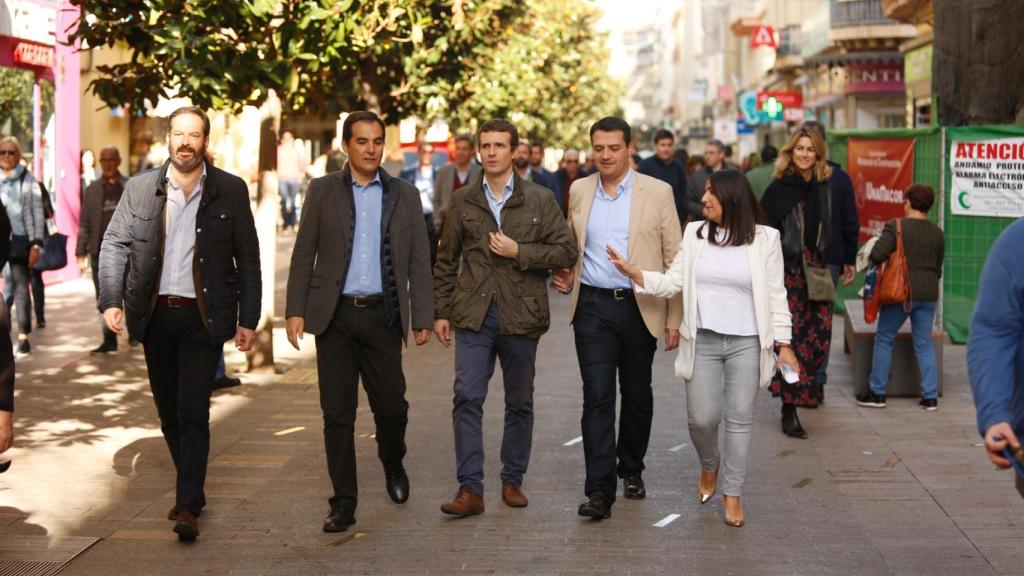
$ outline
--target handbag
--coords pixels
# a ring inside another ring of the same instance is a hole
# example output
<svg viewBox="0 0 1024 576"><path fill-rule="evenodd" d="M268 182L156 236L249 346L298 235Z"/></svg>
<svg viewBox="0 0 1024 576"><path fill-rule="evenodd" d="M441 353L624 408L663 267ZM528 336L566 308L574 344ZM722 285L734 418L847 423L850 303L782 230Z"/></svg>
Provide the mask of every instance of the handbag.
<svg viewBox="0 0 1024 576"><path fill-rule="evenodd" d="M57 270L64 268L67 264L67 236L58 232L49 235L45 239L41 254L38 260L33 268L38 272Z"/></svg>
<svg viewBox="0 0 1024 576"><path fill-rule="evenodd" d="M896 249L890 256L881 273L878 288L880 305L899 304L909 304L911 297L911 290L909 272L905 254L902 236L902 219L896 219Z"/></svg>
<svg viewBox="0 0 1024 576"><path fill-rule="evenodd" d="M837 293L830 269L826 267L820 268L808 263L806 253L801 245L801 258L807 286L808 300L818 302L834 302L837 297ZM804 219L802 209L797 208L801 242L802 244ZM819 243L821 238L821 230L819 226Z"/></svg>

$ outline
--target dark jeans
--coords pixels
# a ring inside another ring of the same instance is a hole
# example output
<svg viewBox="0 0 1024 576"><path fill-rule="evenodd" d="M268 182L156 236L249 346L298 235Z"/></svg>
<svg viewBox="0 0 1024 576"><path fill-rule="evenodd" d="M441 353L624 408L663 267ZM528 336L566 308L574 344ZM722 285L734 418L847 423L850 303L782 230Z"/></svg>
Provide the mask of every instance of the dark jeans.
<svg viewBox="0 0 1024 576"><path fill-rule="evenodd" d="M45 287L42 276L43 272L32 269L30 274L32 297L37 325L45 323Z"/></svg>
<svg viewBox="0 0 1024 576"><path fill-rule="evenodd" d="M177 470L176 504L198 515L205 503L204 489L210 440L209 415L213 376L222 347L213 343L196 306L173 308L158 303L143 343L150 384L160 419L162 432Z"/></svg>
<svg viewBox="0 0 1024 576"><path fill-rule="evenodd" d="M100 311L100 323L104 344L117 346L117 335L108 328L102 317L102 311ZM97 300L97 310L99 306L99 284L98 280L99 260L98 256L90 256L92 276Z"/></svg>
<svg viewBox="0 0 1024 576"><path fill-rule="evenodd" d="M533 398L536 352L538 340L520 335L501 334L498 305L492 304L479 331L458 330L456 334L453 421L458 482L461 487L468 487L479 495L483 494L483 474L484 454L482 429L483 407L487 395L489 382L494 372L496 357L501 363L504 382L505 402L504 427L501 452L502 471L501 478L503 482L521 485L529 463L532 444L533 414Z"/></svg>
<svg viewBox="0 0 1024 576"><path fill-rule="evenodd" d="M581 421L586 467L585 494L589 497L599 495L614 503L616 492L616 477L641 472L644 468L643 460L648 446L653 412L652 363L658 341L647 329L633 296L620 299L582 287L573 322L577 354L583 383L583 413ZM617 377L622 400L617 444L615 422Z"/></svg>
<svg viewBox="0 0 1024 576"><path fill-rule="evenodd" d="M324 436L328 468L333 487L333 496L328 500L332 508L345 508L354 512L357 502L357 483L354 438L354 427L358 402L358 384L361 378L375 420L378 455L386 471L400 469L406 452L405 435L407 423L408 404L405 398L406 383L402 369L402 335L399 326L386 327L383 322L380 305L357 309L350 298L339 298L334 318L326 331L316 338L320 399L324 422Z"/></svg>
<svg viewBox="0 0 1024 576"><path fill-rule="evenodd" d="M9 310L13 306L15 307L19 334L29 335L32 330L32 304L29 289L31 281L31 274L26 262L10 262L5 271L5 285L4 290L5 302Z"/></svg>
<svg viewBox="0 0 1024 576"><path fill-rule="evenodd" d="M827 370L829 363L829 355L826 355L820 365L816 373L816 381L823 387L827 381ZM834 284L838 292L840 285L840 277L843 271L843 265L828 264ZM822 392L822 397L824 397L824 392Z"/></svg>

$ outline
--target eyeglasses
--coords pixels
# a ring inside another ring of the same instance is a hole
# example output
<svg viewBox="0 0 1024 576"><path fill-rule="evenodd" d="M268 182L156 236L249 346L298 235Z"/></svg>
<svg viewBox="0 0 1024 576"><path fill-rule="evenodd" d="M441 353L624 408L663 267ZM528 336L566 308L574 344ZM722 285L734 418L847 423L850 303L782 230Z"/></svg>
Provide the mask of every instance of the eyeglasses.
<svg viewBox="0 0 1024 576"><path fill-rule="evenodd" d="M17 151L15 150L10 150L0 149L0 156L17 156Z"/></svg>

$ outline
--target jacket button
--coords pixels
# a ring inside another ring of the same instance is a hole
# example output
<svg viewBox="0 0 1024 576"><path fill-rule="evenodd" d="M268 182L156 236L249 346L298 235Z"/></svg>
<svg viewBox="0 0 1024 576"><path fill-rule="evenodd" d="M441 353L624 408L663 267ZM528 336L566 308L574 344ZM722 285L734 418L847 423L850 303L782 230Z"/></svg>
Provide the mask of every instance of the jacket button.
<svg viewBox="0 0 1024 576"><path fill-rule="evenodd" d="M202 291L204 292L202 293L207 293L208 289L207 291L207 288L204 287Z"/></svg>
<svg viewBox="0 0 1024 576"><path fill-rule="evenodd" d="M197 228L196 232L201 234L202 230L201 228Z"/></svg>
<svg viewBox="0 0 1024 576"><path fill-rule="evenodd" d="M223 213L220 215L221 219L225 219L226 218L226 214Z"/></svg>
<svg viewBox="0 0 1024 576"><path fill-rule="evenodd" d="M200 257L199 262L202 263L204 262L204 258L202 257Z"/></svg>

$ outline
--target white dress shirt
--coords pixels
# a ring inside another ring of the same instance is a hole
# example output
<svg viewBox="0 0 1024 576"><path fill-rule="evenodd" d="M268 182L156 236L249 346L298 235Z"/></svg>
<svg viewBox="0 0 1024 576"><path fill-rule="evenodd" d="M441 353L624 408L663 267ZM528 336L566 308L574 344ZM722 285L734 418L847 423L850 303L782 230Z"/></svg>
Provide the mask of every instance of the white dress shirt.
<svg viewBox="0 0 1024 576"><path fill-rule="evenodd" d="M191 195L186 199L183 190L177 187L168 173L166 181L167 200L165 210L166 229L162 269L160 280L159 295L170 295L191 298L197 297L193 274L193 259L197 235L203 233L196 223L196 219L207 175L204 162L202 177Z"/></svg>
<svg viewBox="0 0 1024 576"><path fill-rule="evenodd" d="M750 266L747 246L719 246L709 241L698 257L695 270L697 296L698 328L709 330L723 335L744 336L758 335ZM717 233L720 239L727 233L720 228Z"/></svg>

